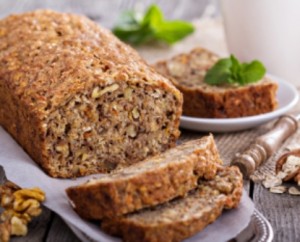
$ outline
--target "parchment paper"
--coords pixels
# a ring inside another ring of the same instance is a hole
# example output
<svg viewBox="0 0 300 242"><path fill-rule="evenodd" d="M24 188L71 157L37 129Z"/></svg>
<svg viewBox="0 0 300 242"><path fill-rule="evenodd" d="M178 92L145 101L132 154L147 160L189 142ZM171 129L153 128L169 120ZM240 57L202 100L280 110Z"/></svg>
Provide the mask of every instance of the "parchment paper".
<svg viewBox="0 0 300 242"><path fill-rule="evenodd" d="M4 168L8 179L22 187L39 187L46 192L46 198L44 205L58 214L68 223L76 234L84 241L99 241L103 242L120 241L119 239L109 236L100 230L98 224L89 222L82 219L75 213L69 204L65 191L67 187L76 185L84 182L93 177L99 177L102 175L96 175L75 179L58 179L52 178L45 174L38 165L35 164L32 160L4 129L0 125L0 163ZM224 212L220 218L214 223L210 225L204 230L186 241L192 242L200 241L226 241L234 237L248 225L254 210L254 206L245 191L240 206L236 209Z"/></svg>

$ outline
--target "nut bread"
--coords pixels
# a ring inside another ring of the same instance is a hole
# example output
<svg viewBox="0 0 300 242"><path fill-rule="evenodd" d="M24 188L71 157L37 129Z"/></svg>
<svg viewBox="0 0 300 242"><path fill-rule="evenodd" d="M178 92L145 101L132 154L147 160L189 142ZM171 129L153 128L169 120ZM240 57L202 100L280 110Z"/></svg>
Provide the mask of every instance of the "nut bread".
<svg viewBox="0 0 300 242"><path fill-rule="evenodd" d="M170 82L145 63L134 50L120 41L108 31L85 17L46 10L38 10L33 12L10 16L0 21L0 123L41 167L51 176L64 178L80 176L95 173L108 172L119 167L127 166L159 153L174 146L179 134L179 120L182 110L182 95Z"/></svg>
<svg viewBox="0 0 300 242"><path fill-rule="evenodd" d="M93 179L82 185L68 188L66 191L71 203L78 214L84 218L93 219L101 219L104 217L111 217L132 212L146 207L153 206L166 202L176 197L185 195L197 186L198 179L203 178L206 180L210 180L214 178L217 171L217 167L222 164L212 135L196 140L190 141L180 145L154 157L150 158L126 168L114 172L97 179Z"/></svg>
<svg viewBox="0 0 300 242"><path fill-rule="evenodd" d="M230 208L237 207L240 201L242 193L243 185L242 175L237 167L227 167L219 170L215 179L208 182L204 182L195 190L189 193L189 195L183 198L176 199L170 202L153 208L141 210L134 213L123 216L110 219L104 219L101 224L101 228L109 234L122 237L124 242L158 242L156 241L173 242L180 241L191 236L205 228L209 224L215 221L224 208Z"/></svg>
<svg viewBox="0 0 300 242"><path fill-rule="evenodd" d="M218 86L209 85L204 82L204 78L208 69L209 69L219 60L218 56L202 48L195 48L190 53L178 55L168 60L157 62L154 66L158 72L170 78L176 87L182 92L184 97L183 114L189 116L208 118L232 118L256 115L266 113L274 110L277 106L276 93L278 86L275 82L266 77L257 82L243 86L224 85Z"/></svg>

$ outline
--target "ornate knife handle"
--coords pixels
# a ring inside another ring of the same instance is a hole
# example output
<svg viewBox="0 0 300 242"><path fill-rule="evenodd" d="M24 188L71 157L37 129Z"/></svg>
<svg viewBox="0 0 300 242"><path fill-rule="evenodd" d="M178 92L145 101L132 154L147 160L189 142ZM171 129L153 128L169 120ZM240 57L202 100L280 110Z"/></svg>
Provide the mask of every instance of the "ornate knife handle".
<svg viewBox="0 0 300 242"><path fill-rule="evenodd" d="M245 178L249 178L250 175L253 174L257 167L265 161L280 147L282 143L296 131L298 127L298 121L294 116L290 115L284 115L276 122L271 130L267 133L257 138L253 144L241 154L237 154L231 163L231 165L237 166L240 170Z"/></svg>

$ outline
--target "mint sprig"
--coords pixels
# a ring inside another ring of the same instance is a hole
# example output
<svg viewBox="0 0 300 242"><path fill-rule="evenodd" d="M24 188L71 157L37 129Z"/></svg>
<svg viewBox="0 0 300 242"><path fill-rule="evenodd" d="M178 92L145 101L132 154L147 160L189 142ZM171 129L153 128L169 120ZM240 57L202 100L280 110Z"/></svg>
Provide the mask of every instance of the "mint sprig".
<svg viewBox="0 0 300 242"><path fill-rule="evenodd" d="M260 80L266 74L266 69L263 64L259 60L255 60L249 63L240 63L238 59L232 55L228 58L224 58L219 60L212 68L208 70L204 79L204 82L211 85L218 85L229 84L244 85L256 82Z"/></svg>
<svg viewBox="0 0 300 242"><path fill-rule="evenodd" d="M126 42L136 45L153 41L162 41L168 44L172 44L182 39L188 35L194 32L194 28L192 24L187 22L178 20L170 21L165 20L162 12L158 6L154 4L149 7L146 11L144 15L140 13L133 11L129 11L125 12L121 15L117 25L113 28L113 32L117 37Z"/></svg>

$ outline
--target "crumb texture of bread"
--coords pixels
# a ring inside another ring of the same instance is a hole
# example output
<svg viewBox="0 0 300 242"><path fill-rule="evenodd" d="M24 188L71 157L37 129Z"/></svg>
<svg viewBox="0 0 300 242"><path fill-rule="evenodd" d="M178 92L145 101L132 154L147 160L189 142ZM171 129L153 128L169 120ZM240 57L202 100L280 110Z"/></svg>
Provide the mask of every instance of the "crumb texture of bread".
<svg viewBox="0 0 300 242"><path fill-rule="evenodd" d="M190 141L180 145L152 158L149 158L141 162L106 175L98 179L93 179L82 185L71 187L66 190L67 194L77 213L81 216L88 219L101 219L104 217L112 217L128 213L148 207L164 203L177 197L185 196L191 190L197 187L199 178L207 181L212 180L216 175L218 167L222 164L212 135L196 140Z"/></svg>
<svg viewBox="0 0 300 242"><path fill-rule="evenodd" d="M224 85L213 86L205 83L204 78L208 70L219 60L218 56L211 52L202 48L195 48L189 53L178 55L168 60L157 62L154 66L157 71L169 78L174 84L183 94L184 99L183 110L183 114L188 116L208 118L232 118L250 116L266 113L275 110L278 104L276 97L276 93L278 88L278 84L266 77L255 83L242 86Z"/></svg>
<svg viewBox="0 0 300 242"><path fill-rule="evenodd" d="M238 167L234 166L230 167L219 167L216 175L214 179L210 180L199 180L199 187L200 195L202 192L204 196L209 192L212 194L216 193L220 193L226 195L224 207L225 209L229 209L236 208L239 204L242 196L243 186L243 177Z"/></svg>
<svg viewBox="0 0 300 242"><path fill-rule="evenodd" d="M59 13L49 10L39 10L32 12L10 16L0 21L0 123L41 167L51 176L64 178L81 176L95 173L108 172L117 168L127 166L159 153L174 146L179 134L179 120L182 110L182 94L166 79L145 63L133 49L120 41L105 29L83 16Z"/></svg>
<svg viewBox="0 0 300 242"><path fill-rule="evenodd" d="M170 242L178 242L191 236L202 230L209 224L215 221L220 215L223 209L230 209L238 206L242 195L243 183L242 176L237 167L224 167L219 169L215 178L210 181L203 181L197 189L190 192L186 197L175 199L167 203L148 209L141 210L127 215L110 219L104 219L101 224L101 228L108 233L112 235L122 237L123 241L128 242L155 242L159 241Z"/></svg>

